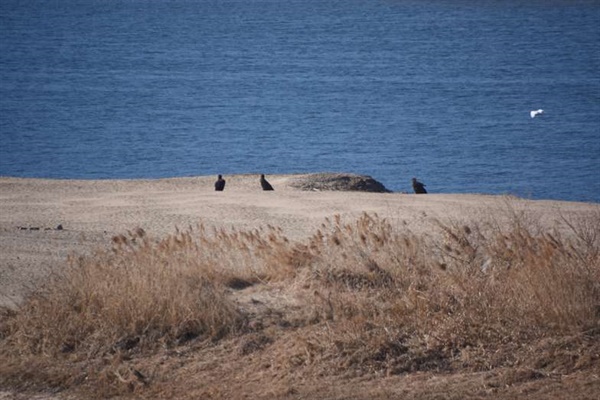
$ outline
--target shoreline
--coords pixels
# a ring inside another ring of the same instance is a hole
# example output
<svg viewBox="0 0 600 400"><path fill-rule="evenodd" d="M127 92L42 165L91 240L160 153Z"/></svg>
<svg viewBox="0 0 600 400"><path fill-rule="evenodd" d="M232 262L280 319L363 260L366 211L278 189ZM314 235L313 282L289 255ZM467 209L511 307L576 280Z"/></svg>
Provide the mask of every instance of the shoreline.
<svg viewBox="0 0 600 400"><path fill-rule="evenodd" d="M216 175L196 175L161 177L151 178L59 178L37 177L25 177L4 175L0 175L0 184L5 182L14 181L45 182L59 184L72 184L79 183L85 185L91 184L100 185L113 184L115 189L119 189L126 184L149 184L153 183L174 184L190 181L198 182L212 187L212 185L216 179ZM480 192L434 192L427 193L430 195L471 196L511 197L522 200L533 201L561 202L600 205L600 201L586 200L577 200L553 198L536 198L523 196L509 192L496 193ZM267 177L277 177L285 183L288 179L300 177L308 177L321 174L367 176L353 173L335 172L324 172L302 173L269 174ZM223 176L227 179L231 179L247 181L255 178L257 183L261 173L239 173ZM415 194L410 190L387 190L392 194ZM289 185L285 184L279 189L290 189ZM231 191L233 188L229 184L226 191ZM290 188L294 190L303 191L296 188ZM333 189L330 191L342 191ZM410 181L407 177L406 182ZM409 188L408 182L406 187ZM362 192L358 190L355 192Z"/></svg>

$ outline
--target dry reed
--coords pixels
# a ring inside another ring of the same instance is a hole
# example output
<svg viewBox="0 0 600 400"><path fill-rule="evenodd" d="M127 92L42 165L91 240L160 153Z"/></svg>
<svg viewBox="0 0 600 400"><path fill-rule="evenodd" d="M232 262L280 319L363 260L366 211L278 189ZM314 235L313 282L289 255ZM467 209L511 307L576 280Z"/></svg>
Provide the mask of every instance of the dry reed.
<svg viewBox="0 0 600 400"><path fill-rule="evenodd" d="M600 213L582 221L562 221L571 231L543 230L515 215L507 229L493 222L470 225L453 222L434 222L438 235L416 235L374 215L365 214L355 221L345 222L338 215L328 220L304 243L291 243L278 228L270 227L251 231L223 230L208 231L200 225L155 241L141 229L114 237L111 249L86 257L72 257L68 267L16 311L1 315L0 358L8 366L0 370L0 384L15 384L28 363L54 359L69 372L69 362L92 362L112 354L153 353L162 348L181 345L193 339L216 341L261 330L249 320L254 317L232 300L232 293L254 285L282 283L290 295L302 292L313 297L298 312L306 317L296 324L296 341L287 341L286 349L270 357L282 368L312 367L319 373L335 374L350 369L363 373L383 371L393 374L420 370L449 371L464 368L477 371L519 363L511 352L517 343L535 343L548 338L574 337L584 334L598 335L600 302ZM281 348L273 338L260 334L260 347ZM49 383L52 379L45 375L25 378ZM63 376L62 386L79 385ZM246 345L243 355L255 348ZM102 370L106 364L93 367Z"/></svg>

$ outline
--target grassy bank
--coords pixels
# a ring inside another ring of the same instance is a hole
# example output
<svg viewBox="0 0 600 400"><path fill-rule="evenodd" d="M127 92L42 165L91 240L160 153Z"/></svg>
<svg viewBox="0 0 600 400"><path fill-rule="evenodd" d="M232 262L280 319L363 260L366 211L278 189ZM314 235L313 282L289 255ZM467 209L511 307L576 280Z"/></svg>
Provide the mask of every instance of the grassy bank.
<svg viewBox="0 0 600 400"><path fill-rule="evenodd" d="M600 344L600 213L581 221L560 220L563 230L542 229L525 214L508 213L509 225L490 220L474 225L432 221L430 235L415 235L406 226L366 214L354 221L330 218L306 241L290 242L276 226L252 231L208 230L201 225L176 232L166 238L151 238L141 229L114 237L110 248L86 257L72 256L67 267L16 311L3 311L0 332L0 387L27 390L65 390L91 397L132 396L162 398L241 398L249 393L255 398L302 398L317 386L345 385L350 392L325 391L322 398L353 398L347 394L390 399L392 391L365 389L366 382L420 374L471 374L478 377L478 396L514 396L512 389L533 381L580 374L588 385L579 398L598 386ZM450 397L463 398L471 396L471 384L463 384L445 393ZM412 397L434 398L426 387L412 391Z"/></svg>

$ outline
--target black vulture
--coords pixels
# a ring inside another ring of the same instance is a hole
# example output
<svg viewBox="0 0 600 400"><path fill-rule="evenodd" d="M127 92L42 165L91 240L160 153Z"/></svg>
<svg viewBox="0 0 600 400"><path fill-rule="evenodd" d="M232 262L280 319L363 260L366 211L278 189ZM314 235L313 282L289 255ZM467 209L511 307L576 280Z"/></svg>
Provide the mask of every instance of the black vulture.
<svg viewBox="0 0 600 400"><path fill-rule="evenodd" d="M264 191L272 191L274 190L271 184L265 179L265 175L263 174L261 174L261 176L260 180L261 186Z"/></svg>
<svg viewBox="0 0 600 400"><path fill-rule="evenodd" d="M412 185L413 189L416 194L426 194L427 192L425 188L426 185L420 182L415 178L412 178Z"/></svg>
<svg viewBox="0 0 600 400"><path fill-rule="evenodd" d="M222 177L222 175L218 175L218 178L216 182L215 183L215 191L223 191L225 187L226 182Z"/></svg>

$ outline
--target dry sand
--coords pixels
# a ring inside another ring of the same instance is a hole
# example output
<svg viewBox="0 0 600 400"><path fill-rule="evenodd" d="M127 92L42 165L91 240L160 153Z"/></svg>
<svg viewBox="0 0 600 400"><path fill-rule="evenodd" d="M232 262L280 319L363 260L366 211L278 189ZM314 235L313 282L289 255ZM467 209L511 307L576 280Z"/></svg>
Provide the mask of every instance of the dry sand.
<svg viewBox="0 0 600 400"><path fill-rule="evenodd" d="M114 235L140 227L153 236L161 236L174 232L176 227L185 228L201 223L207 226L243 229L252 229L269 224L281 228L290 239L301 239L310 235L326 218L337 214L351 218L364 212L375 213L388 219L399 226L409 226L412 230L426 232L432 228L430 223L434 218L468 222L490 216L505 217L508 209L515 211L525 210L538 216L544 225L560 227L561 216L582 216L600 212L600 204L550 201L531 201L503 196L444 194L416 195L412 194L333 191L301 191L292 187L293 181L306 175L275 175L267 177L276 190L272 192L262 192L257 175L226 176L227 184L224 192L215 192L213 186L215 177L197 177L149 180L61 180L0 178L0 305L15 306L50 273L59 269L69 253L85 253L95 248L106 248Z"/></svg>

